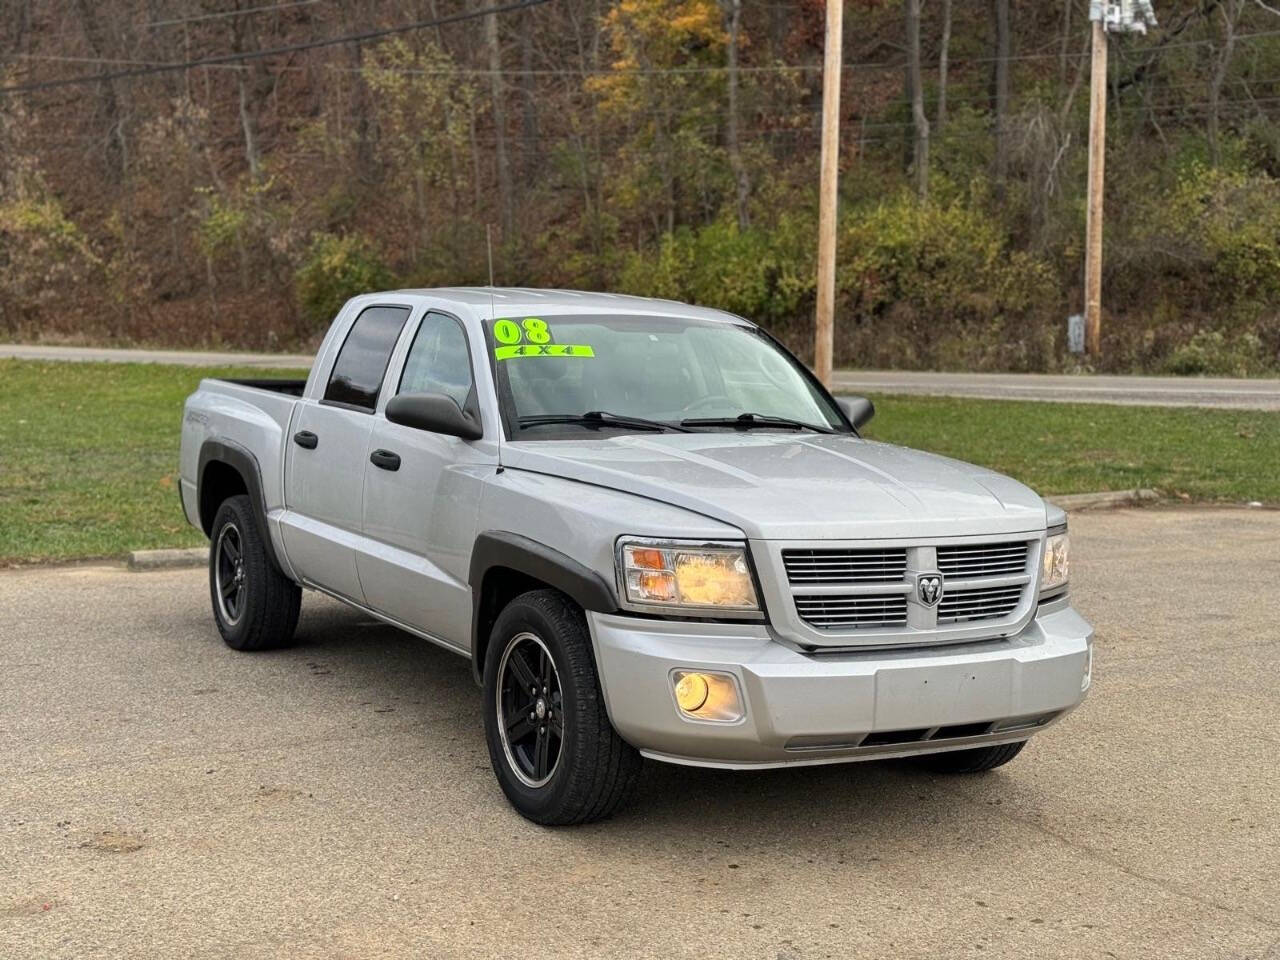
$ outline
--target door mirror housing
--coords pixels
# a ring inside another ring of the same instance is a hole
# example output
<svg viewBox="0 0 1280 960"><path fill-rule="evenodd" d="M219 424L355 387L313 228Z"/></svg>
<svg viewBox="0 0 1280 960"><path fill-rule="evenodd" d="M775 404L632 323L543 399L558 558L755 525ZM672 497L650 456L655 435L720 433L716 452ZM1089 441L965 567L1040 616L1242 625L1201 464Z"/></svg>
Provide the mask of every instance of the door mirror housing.
<svg viewBox="0 0 1280 960"><path fill-rule="evenodd" d="M875 407L871 400L865 397L857 396L837 398L837 404L854 427L859 430L874 417Z"/></svg>
<svg viewBox="0 0 1280 960"><path fill-rule="evenodd" d="M388 402L385 411L387 419L391 422L416 429L458 437L465 440L476 440L482 438L483 430L478 419L460 409L452 398L439 393L409 393L396 396Z"/></svg>

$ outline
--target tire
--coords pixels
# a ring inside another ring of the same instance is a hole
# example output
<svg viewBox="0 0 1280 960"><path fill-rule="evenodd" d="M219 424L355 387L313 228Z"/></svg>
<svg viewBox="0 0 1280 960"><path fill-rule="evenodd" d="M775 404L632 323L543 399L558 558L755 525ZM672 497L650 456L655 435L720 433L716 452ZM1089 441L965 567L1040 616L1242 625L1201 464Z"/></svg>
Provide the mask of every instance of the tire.
<svg viewBox="0 0 1280 960"><path fill-rule="evenodd" d="M513 599L499 615L493 629L484 667L484 710L486 735L492 767L505 795L521 816L543 825L581 824L607 818L635 792L642 763L639 753L619 737L608 718L583 611L556 590L530 591Z"/></svg>
<svg viewBox="0 0 1280 960"><path fill-rule="evenodd" d="M268 554L248 495L229 497L220 505L212 525L209 570L210 595L215 622L225 643L237 651L256 651L281 647L291 642L298 622L301 599L301 588L282 574Z"/></svg>
<svg viewBox="0 0 1280 960"><path fill-rule="evenodd" d="M918 763L932 772L950 774L968 774L985 772L1004 765L1016 757L1024 748L1026 741L925 755L918 758Z"/></svg>

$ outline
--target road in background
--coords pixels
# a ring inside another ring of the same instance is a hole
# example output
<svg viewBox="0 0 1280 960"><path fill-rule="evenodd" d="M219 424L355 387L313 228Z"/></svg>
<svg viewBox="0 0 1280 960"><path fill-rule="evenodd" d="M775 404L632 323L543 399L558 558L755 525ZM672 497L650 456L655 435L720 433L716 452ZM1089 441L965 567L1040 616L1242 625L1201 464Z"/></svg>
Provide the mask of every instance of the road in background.
<svg viewBox="0 0 1280 960"><path fill-rule="evenodd" d="M489 770L478 694L465 661L309 592L294 649L240 655L224 647L211 622L203 570L144 573L88 567L0 573L0 752L0 955L9 960L112 958L620 957L847 958L1275 958L1280 940L1280 738L1280 672L1270 669L1280 644L1271 603L1280 512L1154 509L1073 515L1073 593L1098 630L1094 688L1085 704L1006 767L983 777L940 778L894 762L738 774L647 764L640 798L609 823L549 830L524 822L507 806Z"/></svg>
<svg viewBox="0 0 1280 960"><path fill-rule="evenodd" d="M1248 379L1090 375L982 374L891 371L838 370L834 372L834 391L839 394L899 394L1127 405L1179 406L1280 411L1280 379ZM288 354L232 353L0 344L0 356L44 360L159 363L200 366L233 365L308 369L313 359L310 355Z"/></svg>
<svg viewBox="0 0 1280 960"><path fill-rule="evenodd" d="M0 344L0 357L39 360L82 362L151 363L191 366L223 366L228 365L310 369L314 355L290 354L105 348L10 344Z"/></svg>
<svg viewBox="0 0 1280 960"><path fill-rule="evenodd" d="M1280 379L1253 379L1096 375L990 374L843 370L834 373L834 392L841 394L877 394L922 395L1034 401L1280 411Z"/></svg>

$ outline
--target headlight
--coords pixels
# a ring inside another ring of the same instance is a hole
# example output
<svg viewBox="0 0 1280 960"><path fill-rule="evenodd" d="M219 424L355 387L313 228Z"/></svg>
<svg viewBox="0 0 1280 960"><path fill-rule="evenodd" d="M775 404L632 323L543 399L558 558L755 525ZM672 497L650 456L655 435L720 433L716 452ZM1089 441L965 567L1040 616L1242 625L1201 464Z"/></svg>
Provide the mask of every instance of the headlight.
<svg viewBox="0 0 1280 960"><path fill-rule="evenodd" d="M1065 586L1068 582L1069 572L1069 536L1064 526L1050 532L1046 539L1043 557L1041 593L1053 591Z"/></svg>
<svg viewBox="0 0 1280 960"><path fill-rule="evenodd" d="M644 540L638 539L619 540L618 551L619 578L626 605L647 609L700 612L716 615L740 616L759 613L760 608L745 546L740 544Z"/></svg>

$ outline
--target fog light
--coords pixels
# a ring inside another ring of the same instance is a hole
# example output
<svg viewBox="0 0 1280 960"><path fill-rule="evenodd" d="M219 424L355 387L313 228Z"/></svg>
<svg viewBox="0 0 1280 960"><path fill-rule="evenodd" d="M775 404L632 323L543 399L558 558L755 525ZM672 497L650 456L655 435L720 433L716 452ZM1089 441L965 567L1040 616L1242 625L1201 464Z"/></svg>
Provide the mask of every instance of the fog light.
<svg viewBox="0 0 1280 960"><path fill-rule="evenodd" d="M675 694L678 705L683 712L692 713L703 707L706 702L709 691L709 686L705 676L697 673L688 673L682 675L675 685Z"/></svg>
<svg viewBox="0 0 1280 960"><path fill-rule="evenodd" d="M676 704L682 714L689 718L717 722L736 722L743 717L744 711L735 678L731 674L685 671L674 671L672 675L673 689Z"/></svg>

